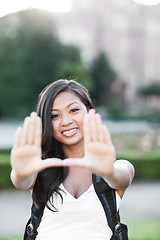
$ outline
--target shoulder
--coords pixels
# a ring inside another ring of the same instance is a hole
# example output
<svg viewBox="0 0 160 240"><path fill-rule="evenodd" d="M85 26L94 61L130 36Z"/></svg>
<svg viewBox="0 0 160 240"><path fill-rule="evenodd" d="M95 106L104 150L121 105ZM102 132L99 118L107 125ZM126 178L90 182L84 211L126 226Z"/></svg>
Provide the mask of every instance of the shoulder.
<svg viewBox="0 0 160 240"><path fill-rule="evenodd" d="M121 160L117 160L114 162L114 166L115 165L126 168L126 170L127 168L130 173L131 173L132 177L134 177L135 171L134 167L131 162L128 162L130 161L123 159L119 159Z"/></svg>
<svg viewBox="0 0 160 240"><path fill-rule="evenodd" d="M118 167L123 168L125 168L128 172L130 180L130 184L128 185L130 185L133 179L135 172L134 166L127 160L122 159L120 160L116 160L114 164ZM121 198L122 198L126 190L127 189L116 189L116 191Z"/></svg>

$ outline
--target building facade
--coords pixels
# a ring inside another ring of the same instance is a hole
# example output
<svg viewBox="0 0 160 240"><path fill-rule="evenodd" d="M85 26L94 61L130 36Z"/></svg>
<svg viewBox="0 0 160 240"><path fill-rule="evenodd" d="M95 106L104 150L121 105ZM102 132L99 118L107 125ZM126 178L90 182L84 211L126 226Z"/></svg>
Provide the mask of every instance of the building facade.
<svg viewBox="0 0 160 240"><path fill-rule="evenodd" d="M129 105L135 108L141 107L145 108L152 107L152 102L156 102L143 100L143 98L139 97L139 89L155 81L160 81L160 30L159 24L160 18L160 5L150 7L137 4L130 0L72 0L72 8L69 12L61 14L55 14L54 19L56 23L56 29L58 37L65 43L74 44L80 46L82 57L85 63L89 64L100 51L104 51L107 55L114 69L117 71L119 80L125 84L125 91L124 96Z"/></svg>

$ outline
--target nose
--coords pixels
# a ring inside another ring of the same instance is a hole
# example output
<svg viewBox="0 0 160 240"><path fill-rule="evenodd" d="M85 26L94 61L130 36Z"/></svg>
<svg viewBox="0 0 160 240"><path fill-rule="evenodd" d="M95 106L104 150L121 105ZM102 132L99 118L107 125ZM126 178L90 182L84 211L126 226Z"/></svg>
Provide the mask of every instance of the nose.
<svg viewBox="0 0 160 240"><path fill-rule="evenodd" d="M67 126L71 124L72 122L73 124L73 121L70 115L67 114L65 115L61 118L61 122L62 126Z"/></svg>

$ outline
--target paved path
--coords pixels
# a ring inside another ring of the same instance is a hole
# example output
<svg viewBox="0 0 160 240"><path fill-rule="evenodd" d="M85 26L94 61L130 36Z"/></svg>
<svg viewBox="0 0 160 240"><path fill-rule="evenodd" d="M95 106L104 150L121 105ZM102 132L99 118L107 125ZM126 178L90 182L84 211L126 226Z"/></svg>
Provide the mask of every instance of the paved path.
<svg viewBox="0 0 160 240"><path fill-rule="evenodd" d="M131 185L126 192L123 200L120 207L121 219L125 220L126 219L145 218L155 216L160 216L160 181L156 182L136 182ZM0 194L0 236L11 234L16 234L23 233L25 225L29 217L30 212L31 200L31 194L27 191L23 191L14 190L10 191L1 191Z"/></svg>

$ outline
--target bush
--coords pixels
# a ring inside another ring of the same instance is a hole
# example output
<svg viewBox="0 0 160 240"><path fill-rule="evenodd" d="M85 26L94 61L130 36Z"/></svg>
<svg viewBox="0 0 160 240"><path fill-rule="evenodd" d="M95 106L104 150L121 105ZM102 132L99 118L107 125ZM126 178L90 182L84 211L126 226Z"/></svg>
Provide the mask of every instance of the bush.
<svg viewBox="0 0 160 240"><path fill-rule="evenodd" d="M140 89L140 94L145 95L143 96L155 95L160 96L160 85L159 81L157 81L145 87Z"/></svg>
<svg viewBox="0 0 160 240"><path fill-rule="evenodd" d="M0 165L0 190L3 189L12 188L13 186L12 181L11 183L10 176L11 168L9 164L2 164L4 165Z"/></svg>
<svg viewBox="0 0 160 240"><path fill-rule="evenodd" d="M158 150L153 150L151 151L119 151L117 155L117 159L126 159L130 161L133 165L135 168L135 175L134 179L137 180L155 180L160 179L160 151Z"/></svg>
<svg viewBox="0 0 160 240"><path fill-rule="evenodd" d="M12 188L13 186L13 185L10 179L11 166L10 165L10 156L11 155L7 154L2 153L1 155L0 153L0 189Z"/></svg>
<svg viewBox="0 0 160 240"><path fill-rule="evenodd" d="M11 151L11 149L9 148L3 148L5 149L0 149L0 155L3 154L8 154L9 155ZM2 160L1 156L0 157Z"/></svg>

